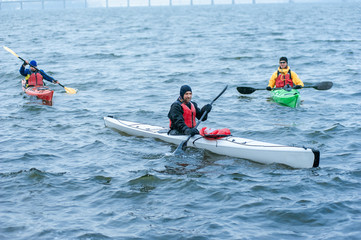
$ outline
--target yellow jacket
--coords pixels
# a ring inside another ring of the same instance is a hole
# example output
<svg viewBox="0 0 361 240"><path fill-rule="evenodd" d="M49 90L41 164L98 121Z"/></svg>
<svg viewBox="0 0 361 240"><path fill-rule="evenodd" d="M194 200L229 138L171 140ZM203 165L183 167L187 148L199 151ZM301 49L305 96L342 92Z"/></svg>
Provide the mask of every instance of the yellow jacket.
<svg viewBox="0 0 361 240"><path fill-rule="evenodd" d="M286 69L284 69L278 68L278 71L275 71L271 77L269 81L268 87L274 88L276 81L276 80L278 76L278 72L285 75L286 74L287 74L290 69L288 65ZM299 79L298 75L293 71L291 69L291 77L294 84L295 85L301 85L302 87L304 86L303 82Z"/></svg>

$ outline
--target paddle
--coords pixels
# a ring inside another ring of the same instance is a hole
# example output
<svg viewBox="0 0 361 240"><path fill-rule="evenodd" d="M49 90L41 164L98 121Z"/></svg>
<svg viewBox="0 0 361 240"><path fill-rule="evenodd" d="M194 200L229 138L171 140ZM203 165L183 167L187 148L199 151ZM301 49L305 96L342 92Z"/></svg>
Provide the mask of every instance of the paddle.
<svg viewBox="0 0 361 240"><path fill-rule="evenodd" d="M265 88L259 88L255 89L257 88L247 87L237 87L237 91L242 94L250 94L258 90L265 90Z"/></svg>
<svg viewBox="0 0 361 240"><path fill-rule="evenodd" d="M58 82L59 85L63 87L68 94L74 94L78 91L77 90L72 88L66 87ZM25 60L18 55L12 50L9 48L5 46L3 46L3 48L18 58L24 62L26 62ZM38 70L38 71L40 70L36 67L30 64L28 64L32 67Z"/></svg>
<svg viewBox="0 0 361 240"><path fill-rule="evenodd" d="M318 83L315 85L306 85L302 88L313 88L319 90L330 90L328 89L332 88L333 84L333 82L329 81L325 81L323 82Z"/></svg>
<svg viewBox="0 0 361 240"><path fill-rule="evenodd" d="M180 144L174 152L173 154L179 154L185 150L187 146L187 142L189 141L192 136L190 134L187 139L181 142ZM225 92L228 87L228 85L226 85L226 86L222 91L210 104L211 105ZM205 111L197 123L195 127L196 128L197 128L205 116L205 115L209 112Z"/></svg>
<svg viewBox="0 0 361 240"><path fill-rule="evenodd" d="M326 90L330 89L333 85L334 84L330 81L324 81L326 82L321 82L314 85L306 85L303 87L301 88L314 88L318 90ZM258 90L266 90L266 88L261 88L243 87L237 87L237 91L242 94L250 94Z"/></svg>

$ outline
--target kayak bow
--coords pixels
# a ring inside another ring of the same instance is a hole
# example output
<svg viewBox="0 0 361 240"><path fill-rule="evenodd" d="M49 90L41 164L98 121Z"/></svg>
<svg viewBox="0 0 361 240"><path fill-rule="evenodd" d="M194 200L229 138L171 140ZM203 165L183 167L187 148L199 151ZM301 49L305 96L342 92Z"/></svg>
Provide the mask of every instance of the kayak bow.
<svg viewBox="0 0 361 240"><path fill-rule="evenodd" d="M276 89L271 91L271 98L277 103L281 105L287 106L293 108L295 108L299 106L300 102L300 94L298 90L294 89L287 90L283 89Z"/></svg>

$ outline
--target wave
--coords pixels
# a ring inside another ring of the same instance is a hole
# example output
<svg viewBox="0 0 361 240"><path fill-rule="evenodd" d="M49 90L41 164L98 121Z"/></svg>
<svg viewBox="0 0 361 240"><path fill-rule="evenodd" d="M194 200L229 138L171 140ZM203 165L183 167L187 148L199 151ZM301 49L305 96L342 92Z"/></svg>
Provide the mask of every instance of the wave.
<svg viewBox="0 0 361 240"><path fill-rule="evenodd" d="M65 174L66 174L66 172L54 173L43 171L40 170L36 168L31 168L28 170L20 170L16 172L12 172L6 173L7 172L0 173L0 176L3 178L10 178L19 177L17 176L25 177L29 179L36 180L41 180L47 178L62 176Z"/></svg>
<svg viewBox="0 0 361 240"><path fill-rule="evenodd" d="M118 54L114 53L96 53L94 54L89 54L84 56L85 58L94 59L98 59L96 60L101 59L105 60L108 59L120 59L125 57L125 55Z"/></svg>

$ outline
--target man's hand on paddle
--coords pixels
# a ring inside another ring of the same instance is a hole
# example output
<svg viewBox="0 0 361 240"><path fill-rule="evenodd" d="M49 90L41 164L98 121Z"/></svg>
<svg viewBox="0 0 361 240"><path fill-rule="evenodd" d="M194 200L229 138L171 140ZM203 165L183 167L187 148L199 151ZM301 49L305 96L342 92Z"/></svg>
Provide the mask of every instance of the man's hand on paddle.
<svg viewBox="0 0 361 240"><path fill-rule="evenodd" d="M202 107L201 111L204 112L210 113L209 112L211 111L212 107L212 105L210 104L206 104L206 105Z"/></svg>
<svg viewBox="0 0 361 240"><path fill-rule="evenodd" d="M189 135L193 136L197 134L199 134L199 132L197 128L189 128L187 129L183 132L187 135Z"/></svg>

